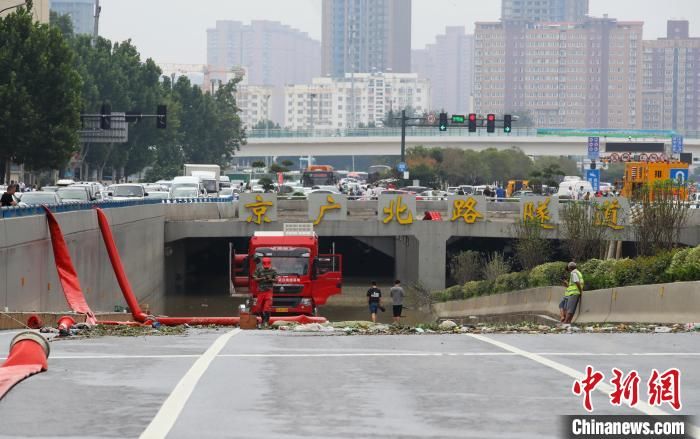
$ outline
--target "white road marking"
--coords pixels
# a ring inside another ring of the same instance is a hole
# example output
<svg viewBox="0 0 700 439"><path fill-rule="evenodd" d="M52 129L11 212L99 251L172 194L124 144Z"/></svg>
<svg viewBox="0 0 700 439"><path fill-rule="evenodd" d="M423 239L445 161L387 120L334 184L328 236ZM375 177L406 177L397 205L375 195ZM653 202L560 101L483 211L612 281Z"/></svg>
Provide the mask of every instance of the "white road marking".
<svg viewBox="0 0 700 439"><path fill-rule="evenodd" d="M172 428L194 390L196 385L211 363L234 335L238 334L241 330L237 328L229 332L218 337L206 351L197 360L188 371L181 379L161 407L156 415L139 438L146 439L165 438Z"/></svg>
<svg viewBox="0 0 700 439"><path fill-rule="evenodd" d="M313 358L326 357L408 357L467 356L516 356L521 354L510 352L443 352L427 353L405 352L369 352L347 353L332 353L298 353L264 354L247 353L235 354L219 354L215 357L227 358L231 357L244 358L300 358L309 357ZM200 354L166 354L144 355L115 354L113 355L59 355L51 356L51 360L95 360L144 359L164 359L199 358ZM597 356L602 357L606 356L615 357L642 356L685 357L693 357L700 356L700 353L691 352L655 353L597 353L575 352L537 352L532 354L541 356L588 357ZM1 361L7 358L0 356Z"/></svg>
<svg viewBox="0 0 700 439"><path fill-rule="evenodd" d="M585 374L567 366L547 358L539 354L529 352L506 343L476 334L467 334L468 336L531 360L555 370L576 380L581 380L585 379ZM633 408L646 415L653 416L668 416L668 413L654 406L652 406L643 401L639 401ZM604 382L600 382L596 387L597 390L603 393L607 396L615 390L612 386ZM688 423L693 437L700 438L700 428Z"/></svg>

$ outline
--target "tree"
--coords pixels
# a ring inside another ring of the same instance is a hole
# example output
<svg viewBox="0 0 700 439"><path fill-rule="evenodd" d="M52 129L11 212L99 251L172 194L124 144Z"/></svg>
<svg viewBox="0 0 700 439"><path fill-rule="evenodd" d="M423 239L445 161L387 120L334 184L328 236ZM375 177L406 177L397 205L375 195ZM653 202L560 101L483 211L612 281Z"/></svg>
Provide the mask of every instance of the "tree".
<svg viewBox="0 0 700 439"><path fill-rule="evenodd" d="M268 129L279 129L280 125L270 120L259 120L253 127L253 129L257 129L261 130Z"/></svg>
<svg viewBox="0 0 700 439"><path fill-rule="evenodd" d="M50 26L58 28L65 39L71 39L74 35L74 30L72 20L69 14L59 14L51 9L49 21Z"/></svg>
<svg viewBox="0 0 700 439"><path fill-rule="evenodd" d="M544 232L537 221L529 221L519 220L513 225L515 238L514 249L517 260L524 270L529 270L542 263L547 262L552 249L550 244L544 235Z"/></svg>
<svg viewBox="0 0 700 439"><path fill-rule="evenodd" d="M294 164L294 162L290 160L287 159L282 161L282 165L287 168L291 168Z"/></svg>
<svg viewBox="0 0 700 439"><path fill-rule="evenodd" d="M562 236L565 245L572 260L580 262L593 258L600 258L604 256L605 243L608 235L606 227L602 227L597 222L596 214L598 213L597 205L579 202L568 202L561 211L562 223Z"/></svg>
<svg viewBox="0 0 700 439"><path fill-rule="evenodd" d="M78 138L77 132L80 126L80 95L81 79L73 64L74 55L58 28L34 22L31 11L32 5L31 1L0 20L0 102L0 181L5 180L5 171L10 161L23 164L33 171L63 167L74 151Z"/></svg>
<svg viewBox="0 0 700 439"><path fill-rule="evenodd" d="M276 163L273 163L269 168L269 172L276 173L283 172L281 173L288 172L290 170Z"/></svg>
<svg viewBox="0 0 700 439"><path fill-rule="evenodd" d="M263 161L255 161L250 165L254 168L265 168L266 166L265 162Z"/></svg>
<svg viewBox="0 0 700 439"><path fill-rule="evenodd" d="M273 181L269 178L268 177L264 177L258 180L258 184L262 186L262 187L265 192L269 192L273 190L274 189L274 185Z"/></svg>
<svg viewBox="0 0 700 439"><path fill-rule="evenodd" d="M660 252L670 250L678 245L681 231L688 221L690 212L687 203L677 193L687 189L686 185L680 186L673 181L656 182L652 185L645 185L633 193L633 199L634 205L630 213L635 230L637 252L642 255L654 255Z"/></svg>
<svg viewBox="0 0 700 439"><path fill-rule="evenodd" d="M479 252L471 250L460 252L460 253L450 259L450 273L453 279L459 284L463 284L469 281L480 280L482 276L483 266L482 258Z"/></svg>

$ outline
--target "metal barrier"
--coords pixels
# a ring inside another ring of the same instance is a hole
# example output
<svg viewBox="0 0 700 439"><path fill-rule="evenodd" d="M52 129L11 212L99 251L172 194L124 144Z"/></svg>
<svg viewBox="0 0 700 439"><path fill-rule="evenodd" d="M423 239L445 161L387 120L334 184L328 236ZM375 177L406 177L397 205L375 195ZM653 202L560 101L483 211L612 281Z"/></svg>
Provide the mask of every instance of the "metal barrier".
<svg viewBox="0 0 700 439"><path fill-rule="evenodd" d="M82 202L53 204L47 205L52 212L59 213L87 210L94 208L92 207L111 208L128 207L132 206L143 205L162 204L163 200L157 200L140 199L136 200L123 200L117 201L109 200L98 202ZM11 207L4 207L0 208L0 218L12 218L46 214L41 206L28 206L24 207L16 206Z"/></svg>

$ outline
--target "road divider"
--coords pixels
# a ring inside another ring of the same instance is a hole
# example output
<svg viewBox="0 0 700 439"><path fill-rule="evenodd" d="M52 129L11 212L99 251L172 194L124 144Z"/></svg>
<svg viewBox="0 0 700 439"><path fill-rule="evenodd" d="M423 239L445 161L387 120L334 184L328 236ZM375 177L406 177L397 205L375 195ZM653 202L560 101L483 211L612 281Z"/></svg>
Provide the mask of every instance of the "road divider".
<svg viewBox="0 0 700 439"><path fill-rule="evenodd" d="M584 291L579 309L575 318L574 323L603 323L607 322L624 323L684 323L697 321L700 314L700 281L633 286L588 291ZM471 316L480 317L490 317L516 315L531 315L544 314L557 317L559 313L558 306L564 291L564 287L539 287L525 290L433 304L432 309L439 319L465 319Z"/></svg>

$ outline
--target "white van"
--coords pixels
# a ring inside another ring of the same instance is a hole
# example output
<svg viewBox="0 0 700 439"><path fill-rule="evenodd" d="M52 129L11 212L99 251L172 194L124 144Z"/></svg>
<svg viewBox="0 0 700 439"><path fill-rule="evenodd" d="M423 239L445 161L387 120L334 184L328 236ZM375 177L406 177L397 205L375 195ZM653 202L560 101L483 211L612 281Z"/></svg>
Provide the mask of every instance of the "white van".
<svg viewBox="0 0 700 439"><path fill-rule="evenodd" d="M569 188L571 188L575 197L579 192L581 187L583 187L583 193L589 192L591 197L594 196L595 192L592 187L590 181L580 180L577 181L571 180L561 182L557 194L560 199L571 199Z"/></svg>

